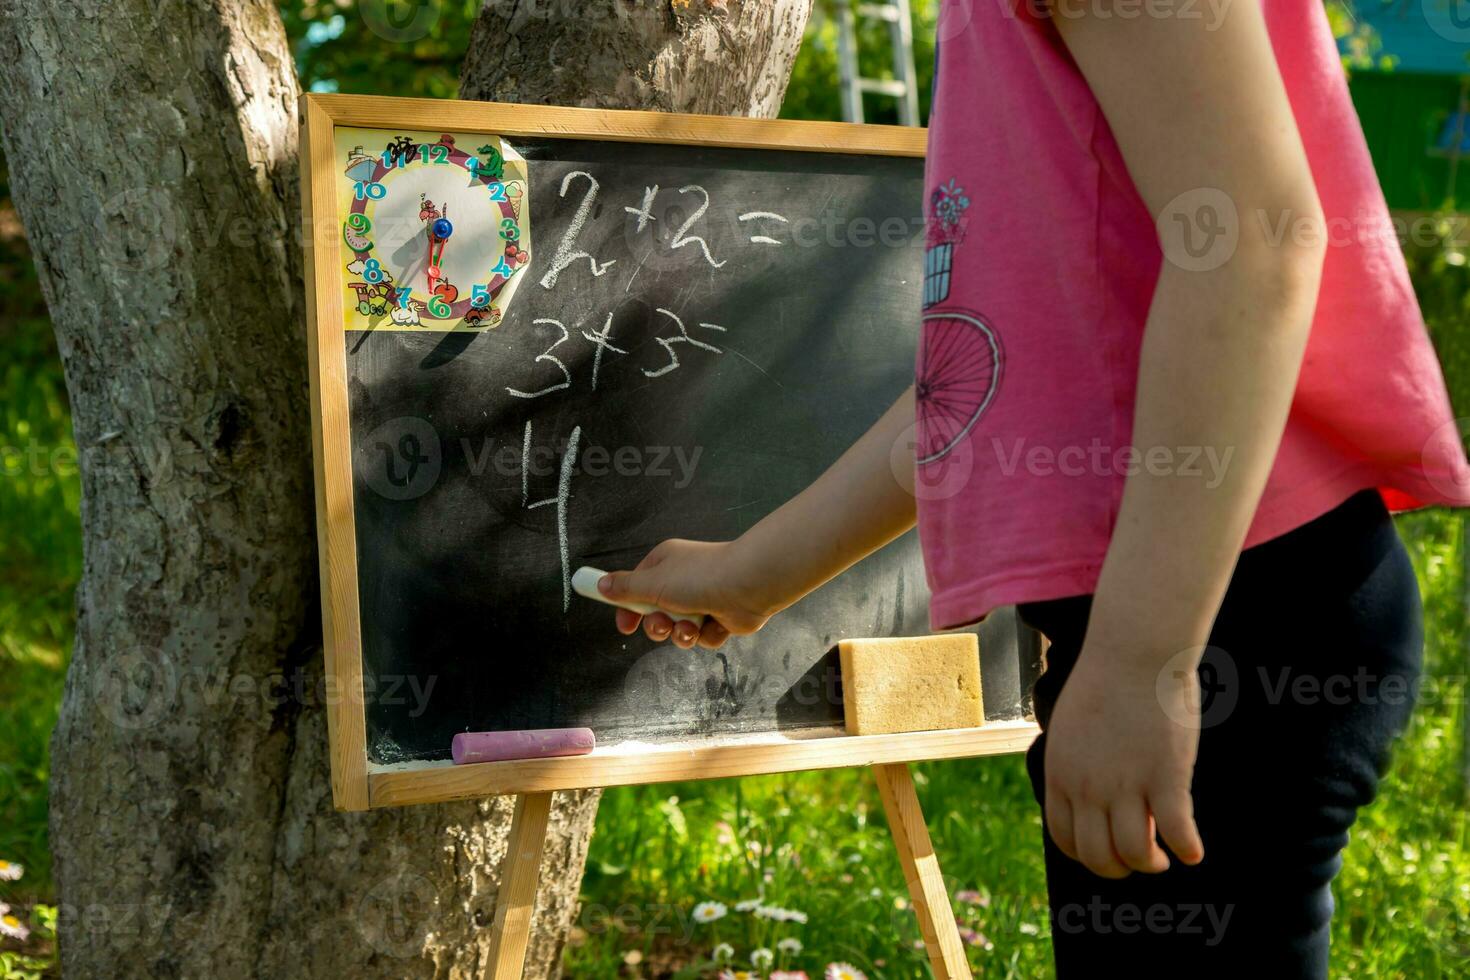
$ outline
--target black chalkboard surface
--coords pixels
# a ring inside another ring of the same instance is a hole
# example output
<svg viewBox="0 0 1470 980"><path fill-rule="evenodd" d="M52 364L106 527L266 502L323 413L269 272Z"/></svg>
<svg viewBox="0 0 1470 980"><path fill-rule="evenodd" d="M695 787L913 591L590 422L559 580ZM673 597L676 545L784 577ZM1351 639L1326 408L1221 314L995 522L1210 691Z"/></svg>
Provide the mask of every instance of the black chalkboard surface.
<svg viewBox="0 0 1470 980"><path fill-rule="evenodd" d="M376 764L447 758L455 732L590 725L601 742L673 739L841 724L834 642L843 637L929 633L925 580L916 539L909 534L749 636L716 651L685 651L614 631L612 610L569 593L568 575L581 564L625 569L667 536L725 540L738 534L817 477L911 382L922 285L922 158L523 137L509 142L527 161L534 245L517 292L498 326L478 332L345 330L368 756ZM997 613L981 629L987 717L1020 715L1015 620Z"/></svg>

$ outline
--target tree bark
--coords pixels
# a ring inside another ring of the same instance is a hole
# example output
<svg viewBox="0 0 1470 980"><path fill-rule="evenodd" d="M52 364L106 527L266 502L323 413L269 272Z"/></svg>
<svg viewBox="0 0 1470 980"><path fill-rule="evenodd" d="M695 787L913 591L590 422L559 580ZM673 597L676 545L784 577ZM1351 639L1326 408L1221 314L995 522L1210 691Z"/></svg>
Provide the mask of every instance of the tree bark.
<svg viewBox="0 0 1470 980"><path fill-rule="evenodd" d="M774 117L778 112L811 8L811 0L487 0L476 22L460 80L463 98L609 108L638 108L677 112Z"/></svg>
<svg viewBox="0 0 1470 980"><path fill-rule="evenodd" d="M111 0L103 15L92 0L12 0L0 24L0 110L16 205L26 226L63 358L81 464L84 571L77 598L77 639L52 749L51 843L59 892L63 970L68 977L452 978L481 976L512 801L507 799L346 815L331 809L322 693L296 161L298 84L277 9L271 0ZM652 17L589 19L563 0L565 17L534 19L534 6L492 0L474 30L465 94L513 100L774 114L798 44L808 2L718 4L681 0ZM556 799L526 977L554 977L575 910L597 794L575 792ZM572 51L590 71L569 70Z"/></svg>

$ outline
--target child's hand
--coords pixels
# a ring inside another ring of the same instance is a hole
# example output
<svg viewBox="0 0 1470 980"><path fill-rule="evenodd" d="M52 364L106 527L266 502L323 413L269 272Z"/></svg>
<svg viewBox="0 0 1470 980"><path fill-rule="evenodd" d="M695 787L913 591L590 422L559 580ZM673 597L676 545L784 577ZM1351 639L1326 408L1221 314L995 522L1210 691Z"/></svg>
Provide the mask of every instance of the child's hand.
<svg viewBox="0 0 1470 980"><path fill-rule="evenodd" d="M641 625L647 637L660 642L668 638L685 650L697 644L713 649L721 646L731 635L746 635L759 630L772 615L787 603L770 600L766 591L753 586L755 576L746 572L734 542L702 542L672 539L660 543L631 571L611 572L598 582L599 590L611 600L645 603L673 613L706 614L702 629L687 619L677 622L660 612L645 617L622 608L616 611L617 628L624 634L633 634Z"/></svg>
<svg viewBox="0 0 1470 980"><path fill-rule="evenodd" d="M1158 844L1155 832L1181 861L1193 865L1203 859L1203 848L1194 819L1190 788L1198 744L1200 695L1198 677L1193 669L1176 669L1174 660L1161 676L1156 666L1130 658L1126 652L1085 647L1057 702L1047 730L1045 752L1045 809L1048 828L1059 849L1102 877L1123 878L1133 871L1156 873L1169 868L1169 857Z"/></svg>

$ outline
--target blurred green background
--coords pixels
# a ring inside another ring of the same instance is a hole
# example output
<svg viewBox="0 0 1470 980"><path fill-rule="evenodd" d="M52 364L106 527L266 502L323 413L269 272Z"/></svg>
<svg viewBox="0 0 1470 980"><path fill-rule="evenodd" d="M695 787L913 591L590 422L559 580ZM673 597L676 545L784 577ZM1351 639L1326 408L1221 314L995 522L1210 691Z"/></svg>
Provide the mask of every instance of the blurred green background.
<svg viewBox="0 0 1470 980"><path fill-rule="evenodd" d="M584 886L584 910L565 957L571 978L713 976L709 954L724 941L747 968L751 951L795 938L803 951L780 953L780 964L819 976L827 962L844 960L873 977L928 977L876 792L864 769L724 781L616 789L605 794ZM8 173L0 159L0 349L4 355L0 415L0 858L25 864L24 878L0 882L0 900L33 929L28 943L0 939L0 974L7 978L53 973L52 888L46 840L47 748L72 637L73 593L81 571L78 478L61 365L20 223L10 202ZM1425 592L1432 699L1421 707L1380 797L1357 824L1337 888L1336 972L1361 978L1470 976L1470 833L1461 771L1466 659L1466 517L1432 510L1399 518ZM993 977L1043 977L1051 974L1039 820L1019 758L938 763L917 767L920 792L976 968ZM413 44L389 44L373 32L351 2L280 3L306 88L451 97L477 0L445 0L430 35ZM1415 284L1460 415L1470 414L1470 279L1463 226L1440 197L1415 214L1420 233L1407 250ZM782 111L788 118L838 118L835 21L819 2ZM934 0L914 3L916 62L924 95L932 75ZM863 37L864 74L884 74L887 35L872 27ZM806 919L734 911L735 902L757 897ZM691 921L694 905L708 899L731 906L727 915L705 925ZM868 103L869 121L893 121L892 108L876 97Z"/></svg>

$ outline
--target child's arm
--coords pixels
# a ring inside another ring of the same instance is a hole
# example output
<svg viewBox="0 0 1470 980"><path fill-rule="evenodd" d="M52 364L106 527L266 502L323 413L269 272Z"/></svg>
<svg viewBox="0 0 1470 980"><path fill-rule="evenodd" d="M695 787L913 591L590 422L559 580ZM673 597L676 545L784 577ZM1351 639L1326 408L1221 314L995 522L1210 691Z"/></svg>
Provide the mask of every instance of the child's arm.
<svg viewBox="0 0 1470 980"><path fill-rule="evenodd" d="M908 530L915 522L913 430L915 410L912 387L814 483L732 542L701 542L672 539L657 545L633 571L609 573L599 585L608 598L646 603L675 613L708 614L702 632L686 619L677 624L659 612L644 618L622 609L617 612L618 628L627 634L636 631L641 620L647 636L660 641L671 635L678 646L719 646L732 634L753 633L777 612Z"/></svg>
<svg viewBox="0 0 1470 980"><path fill-rule="evenodd" d="M1156 842L1155 830L1179 859L1196 864L1204 852L1193 818L1190 786L1198 736L1197 666L1279 446L1315 308L1325 248L1321 205L1258 2L1230 3L1223 17L1115 16L1116 11L1060 0L1057 26L1105 112L1135 183L1158 225L1165 258L1143 339L1132 442L1141 454L1153 447L1210 447L1229 461L1221 484L1138 469L1126 478L1120 512L1098 583L1083 650L1051 716L1046 752L1046 812L1051 833L1061 849L1104 877L1165 870L1170 860ZM1199 256L1213 218L1239 236Z"/></svg>

